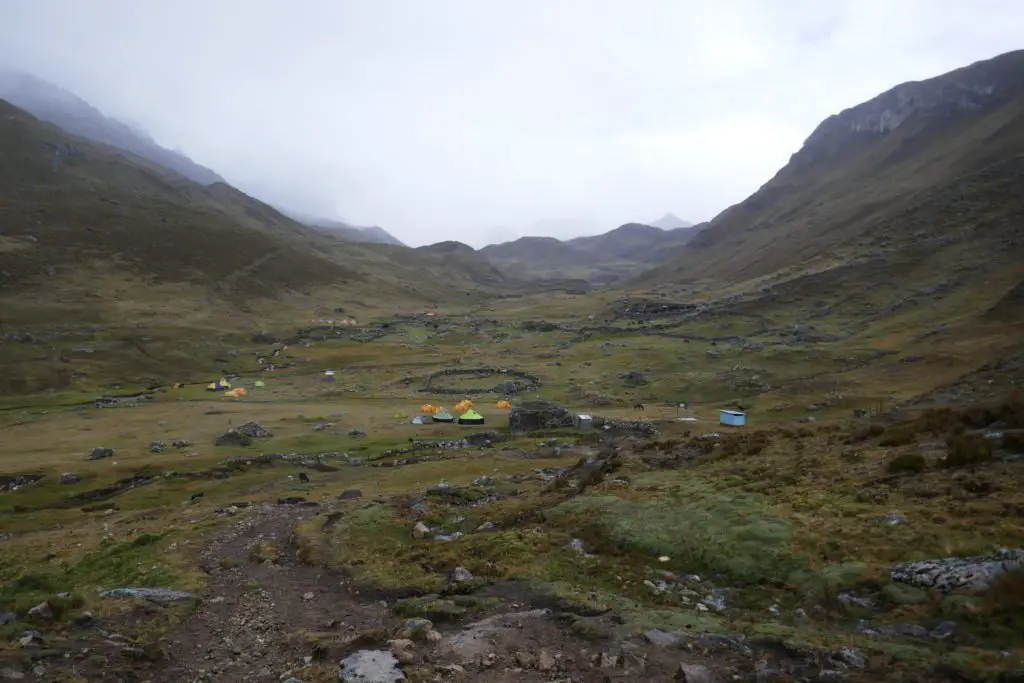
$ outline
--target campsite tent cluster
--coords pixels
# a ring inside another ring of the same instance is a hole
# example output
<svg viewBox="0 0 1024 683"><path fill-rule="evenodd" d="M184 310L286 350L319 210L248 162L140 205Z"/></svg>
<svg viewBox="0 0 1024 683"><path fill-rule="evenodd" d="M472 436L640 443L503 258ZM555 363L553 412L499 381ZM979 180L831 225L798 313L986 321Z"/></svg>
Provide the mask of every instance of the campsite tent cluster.
<svg viewBox="0 0 1024 683"><path fill-rule="evenodd" d="M247 393L246 389L242 387L233 388L229 381L222 377L220 379L210 383L206 386L206 391L213 392L224 392L224 398L239 398L245 396ZM259 381L253 386L264 386L263 382Z"/></svg>
<svg viewBox="0 0 1024 683"><path fill-rule="evenodd" d="M458 418L454 417L452 413L443 407L426 404L420 406L420 414L411 420L413 424L444 423L454 423L472 425L484 424L484 417L474 409L474 405L471 400L465 399L455 406L455 412L460 414ZM499 401L495 407L506 409L512 406L506 401Z"/></svg>

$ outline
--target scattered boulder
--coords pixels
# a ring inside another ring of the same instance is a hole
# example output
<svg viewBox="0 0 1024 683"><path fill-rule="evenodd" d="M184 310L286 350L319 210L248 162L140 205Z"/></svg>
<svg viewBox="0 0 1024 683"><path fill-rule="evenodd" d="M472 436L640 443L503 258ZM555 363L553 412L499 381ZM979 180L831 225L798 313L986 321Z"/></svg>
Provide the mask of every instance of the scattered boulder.
<svg viewBox="0 0 1024 683"><path fill-rule="evenodd" d="M250 438L262 438L271 437L272 433L257 422L251 421L243 424L233 430Z"/></svg>
<svg viewBox="0 0 1024 683"><path fill-rule="evenodd" d="M990 586L996 578L1006 572L1024 567L1024 549L1001 549L992 555L961 558L954 557L906 563L895 566L892 571L892 581L928 589L935 589L946 592L962 588L982 590Z"/></svg>
<svg viewBox="0 0 1024 683"><path fill-rule="evenodd" d="M232 429L226 432L215 440L215 446L248 446L252 444L252 439L248 436L236 430Z"/></svg>
<svg viewBox="0 0 1024 683"><path fill-rule="evenodd" d="M855 650L850 648L842 648L832 655L833 660L854 668L864 668L867 664L867 660L862 654Z"/></svg>
<svg viewBox="0 0 1024 683"><path fill-rule="evenodd" d="M27 610L27 616L33 619L40 620L53 620L54 614L49 602L43 602Z"/></svg>
<svg viewBox="0 0 1024 683"><path fill-rule="evenodd" d="M422 522L417 522L414 526L412 532L413 538L421 540L429 537L431 532L429 527L428 527Z"/></svg>
<svg viewBox="0 0 1024 683"><path fill-rule="evenodd" d="M383 650L359 650L340 662L339 677L341 683L397 683L405 680L404 674L399 667L399 663L392 652Z"/></svg>
<svg viewBox="0 0 1024 683"><path fill-rule="evenodd" d="M29 630L22 633L18 640L19 644L24 647L42 646L46 644L42 634L37 630Z"/></svg>
<svg viewBox="0 0 1024 683"><path fill-rule="evenodd" d="M158 603L166 603L181 600L195 599L198 597L191 593L164 588L142 587L124 587L105 591L101 596L111 598L138 598L147 600Z"/></svg>
<svg viewBox="0 0 1024 683"><path fill-rule="evenodd" d="M512 433L520 433L561 428L570 428L574 426L574 417L572 412L549 402L541 400L537 400L515 405L509 412L509 428Z"/></svg>
<svg viewBox="0 0 1024 683"><path fill-rule="evenodd" d="M454 584L469 583L474 580L474 576L469 570L464 567L457 567L451 574L449 578L450 582Z"/></svg>
<svg viewBox="0 0 1024 683"><path fill-rule="evenodd" d="M702 665L682 663L679 666L679 677L685 683L715 683L715 678L707 667Z"/></svg>
<svg viewBox="0 0 1024 683"><path fill-rule="evenodd" d="M397 633L397 638L402 639L416 641L421 641L425 640L428 633L433 630L433 624L429 619L416 617L407 619Z"/></svg>
<svg viewBox="0 0 1024 683"><path fill-rule="evenodd" d="M158 440L150 443L149 446L149 452L154 453L162 453L166 448L166 447L163 441Z"/></svg>
<svg viewBox="0 0 1024 683"><path fill-rule="evenodd" d="M955 631L958 623L950 621L944 621L931 631L930 637L934 639L941 640L949 638Z"/></svg>
<svg viewBox="0 0 1024 683"><path fill-rule="evenodd" d="M366 433L359 429L355 428L348 431L348 436L354 438L358 438L365 437Z"/></svg>
<svg viewBox="0 0 1024 683"><path fill-rule="evenodd" d="M60 480L62 484L73 484L77 483L81 481L81 477L79 474L72 472L66 472L61 475Z"/></svg>
<svg viewBox="0 0 1024 683"><path fill-rule="evenodd" d="M552 611L545 609L533 610L500 614L464 626L462 630L449 636L446 640L446 650L452 655L464 662L475 661L493 651L495 643L510 639L521 639L524 626L529 630L529 620L548 618Z"/></svg>
<svg viewBox="0 0 1024 683"><path fill-rule="evenodd" d="M883 516L881 520L881 523L886 525L893 526L905 523L907 520L903 515L897 512L890 512Z"/></svg>
<svg viewBox="0 0 1024 683"><path fill-rule="evenodd" d="M114 456L114 450L106 447L94 447L87 457L88 460L96 460L109 458Z"/></svg>
<svg viewBox="0 0 1024 683"><path fill-rule="evenodd" d="M177 449L181 449L189 447L193 444L190 441L179 439L172 441L172 446Z"/></svg>
<svg viewBox="0 0 1024 683"><path fill-rule="evenodd" d="M338 497L339 500L346 500L360 498L362 497L362 491L359 489L348 489L339 494Z"/></svg>
<svg viewBox="0 0 1024 683"><path fill-rule="evenodd" d="M651 629L644 632L644 638L653 645L660 647L675 647L681 644L681 638L678 634L667 632L657 629Z"/></svg>

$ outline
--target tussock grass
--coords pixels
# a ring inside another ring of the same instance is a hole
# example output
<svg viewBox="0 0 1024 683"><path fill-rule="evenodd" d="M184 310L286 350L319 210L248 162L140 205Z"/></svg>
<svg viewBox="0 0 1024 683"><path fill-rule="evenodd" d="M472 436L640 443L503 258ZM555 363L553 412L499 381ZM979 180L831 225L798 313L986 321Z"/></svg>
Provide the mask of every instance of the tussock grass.
<svg viewBox="0 0 1024 683"><path fill-rule="evenodd" d="M793 529L789 521L767 514L761 501L755 496L713 491L711 487L692 484L660 500L629 500L613 496L578 497L552 508L544 514L551 524L578 534L607 554L630 553L642 555L649 562L662 555L670 557L673 566L695 573L710 572L724 576L732 583L750 585L771 581L782 581L791 573L805 566L807 560L799 556L790 545Z"/></svg>

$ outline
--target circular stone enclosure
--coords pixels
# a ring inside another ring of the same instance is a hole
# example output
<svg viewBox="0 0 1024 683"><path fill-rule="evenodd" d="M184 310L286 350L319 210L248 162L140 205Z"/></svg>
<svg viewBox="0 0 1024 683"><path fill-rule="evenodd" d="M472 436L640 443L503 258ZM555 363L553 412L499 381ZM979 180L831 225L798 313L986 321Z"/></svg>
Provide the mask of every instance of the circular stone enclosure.
<svg viewBox="0 0 1024 683"><path fill-rule="evenodd" d="M525 372L512 369L490 367L479 368L448 368L434 372L428 375L423 386L419 391L423 393L445 395L481 395L490 393L501 394L514 394L523 392L534 391L541 386L540 378Z"/></svg>

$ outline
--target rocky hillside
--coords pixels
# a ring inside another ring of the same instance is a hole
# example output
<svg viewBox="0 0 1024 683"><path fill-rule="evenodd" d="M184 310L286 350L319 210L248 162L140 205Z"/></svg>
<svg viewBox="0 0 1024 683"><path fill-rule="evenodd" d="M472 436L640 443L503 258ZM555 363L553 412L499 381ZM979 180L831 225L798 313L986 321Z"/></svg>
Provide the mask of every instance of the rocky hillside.
<svg viewBox="0 0 1024 683"><path fill-rule="evenodd" d="M172 170L200 184L207 185L225 181L217 173L194 162L183 154L160 146L146 133L105 115L76 95L53 84L25 73L0 69L0 98L26 111L75 135L122 149Z"/></svg>
<svg viewBox="0 0 1024 683"><path fill-rule="evenodd" d="M618 281L674 255L675 251L687 244L699 231L700 227L677 228L668 230L632 222L602 235L581 237L563 241L548 237L524 237L514 241L485 247L480 251L488 260L513 277L525 279L537 279L567 277L583 279L593 284L606 284Z"/></svg>
<svg viewBox="0 0 1024 683"><path fill-rule="evenodd" d="M737 282L759 278L789 277L798 272L816 272L865 259L876 261L916 253L917 261L934 257L945 249L974 254L990 268L1009 262L1021 247L1017 232L1024 210L1019 188L1024 160L1024 51L1016 51L927 80L899 85L869 101L827 118L815 129L789 163L751 197L719 214L684 252L637 280L645 285L706 280Z"/></svg>

